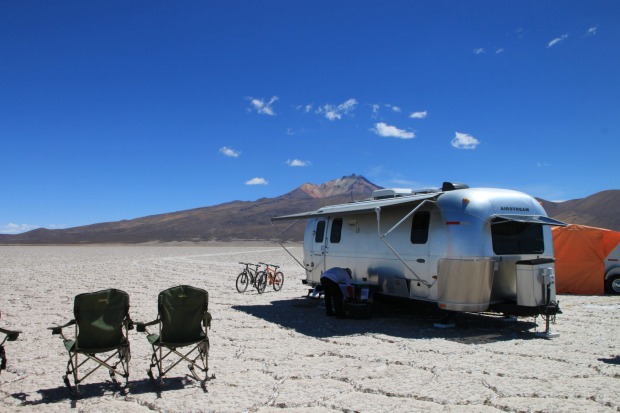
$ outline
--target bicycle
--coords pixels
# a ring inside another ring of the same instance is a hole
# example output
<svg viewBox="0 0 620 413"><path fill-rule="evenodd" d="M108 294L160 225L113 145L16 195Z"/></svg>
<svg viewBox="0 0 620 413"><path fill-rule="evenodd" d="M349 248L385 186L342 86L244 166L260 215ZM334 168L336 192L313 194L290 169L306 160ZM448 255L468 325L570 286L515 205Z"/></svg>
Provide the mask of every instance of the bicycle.
<svg viewBox="0 0 620 413"><path fill-rule="evenodd" d="M236 280L236 288L239 293L245 292L249 284L256 288L259 293L263 292L259 290L257 282L260 271L258 270L261 264L248 263L242 262L238 263L246 266L243 270L238 276ZM254 266L255 268L251 270L250 266Z"/></svg>
<svg viewBox="0 0 620 413"><path fill-rule="evenodd" d="M259 262L259 264L264 265L265 269L261 271L257 274L257 288L260 294L264 291L268 283L273 286L274 291L280 291L284 282L284 274L280 271L278 271L279 266L262 262Z"/></svg>

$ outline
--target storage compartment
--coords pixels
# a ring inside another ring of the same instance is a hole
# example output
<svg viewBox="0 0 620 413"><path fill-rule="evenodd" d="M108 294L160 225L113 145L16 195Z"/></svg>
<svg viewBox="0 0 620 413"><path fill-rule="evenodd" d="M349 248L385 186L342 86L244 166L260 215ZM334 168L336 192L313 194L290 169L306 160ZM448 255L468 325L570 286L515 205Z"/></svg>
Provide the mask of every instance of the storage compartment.
<svg viewBox="0 0 620 413"><path fill-rule="evenodd" d="M358 303L372 303L374 299L374 287L370 285L355 284L355 301Z"/></svg>
<svg viewBox="0 0 620 413"><path fill-rule="evenodd" d="M555 301L555 280L554 259L536 259L516 262L517 280L517 304L520 306L535 307L547 304L547 295L549 295L551 301Z"/></svg>
<svg viewBox="0 0 620 413"><path fill-rule="evenodd" d="M438 276L438 303L439 307L446 310L459 311L470 311L474 312L487 310L490 302L493 280L494 261L490 259L443 259L439 261Z"/></svg>

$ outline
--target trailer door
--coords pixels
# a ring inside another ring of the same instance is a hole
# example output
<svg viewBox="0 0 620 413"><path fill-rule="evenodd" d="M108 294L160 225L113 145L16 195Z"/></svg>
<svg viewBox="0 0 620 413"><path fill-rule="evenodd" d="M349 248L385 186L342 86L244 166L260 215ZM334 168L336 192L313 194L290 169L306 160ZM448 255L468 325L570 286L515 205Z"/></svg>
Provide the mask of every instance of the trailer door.
<svg viewBox="0 0 620 413"><path fill-rule="evenodd" d="M317 283L320 281L320 277L325 268L326 237L327 221L325 218L319 218L315 221L313 230L309 241L308 250L309 259L305 263L310 280Z"/></svg>
<svg viewBox="0 0 620 413"><path fill-rule="evenodd" d="M429 244L430 216L430 211L421 211L415 213L413 217L410 236L410 255L412 259L409 262L411 269L415 272L414 279L410 281L410 293L412 297L417 297L424 298L429 296L429 287L423 281L430 281L429 266L430 251Z"/></svg>

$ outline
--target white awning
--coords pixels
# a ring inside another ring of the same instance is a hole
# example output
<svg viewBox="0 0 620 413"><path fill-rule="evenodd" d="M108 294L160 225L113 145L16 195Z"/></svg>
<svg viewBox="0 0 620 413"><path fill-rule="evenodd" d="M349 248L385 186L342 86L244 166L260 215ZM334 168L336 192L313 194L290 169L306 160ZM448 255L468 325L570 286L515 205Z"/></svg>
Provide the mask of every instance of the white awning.
<svg viewBox="0 0 620 413"><path fill-rule="evenodd" d="M418 203L425 200L438 197L441 193L434 193L430 194L423 194L376 200L375 199L354 202L345 204L334 205L323 207L318 210L294 214L276 217L271 218L272 221L299 219L304 219L317 217L334 216L339 216L369 212L374 212L377 207L382 208L394 206Z"/></svg>
<svg viewBox="0 0 620 413"><path fill-rule="evenodd" d="M491 223L491 225L498 224L508 221L537 224L543 225L562 226L567 226L567 224L558 220L549 217L537 215L517 215L508 214L504 215L494 215L491 217L491 221L498 219L501 219Z"/></svg>

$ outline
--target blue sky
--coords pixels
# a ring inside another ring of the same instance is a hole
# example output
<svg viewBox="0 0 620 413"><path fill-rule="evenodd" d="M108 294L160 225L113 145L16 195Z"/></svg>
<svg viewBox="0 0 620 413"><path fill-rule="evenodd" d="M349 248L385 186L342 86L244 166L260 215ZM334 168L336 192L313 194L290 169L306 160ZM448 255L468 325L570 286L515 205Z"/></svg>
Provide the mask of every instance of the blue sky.
<svg viewBox="0 0 620 413"><path fill-rule="evenodd" d="M241 200L280 196L307 182L319 184L354 172L383 187L436 187L446 180L477 186L512 188L549 200L577 199L620 186L620 75L620 1L305 1L227 1L3 0L0 9L0 233L16 233L39 227L62 228L133 218Z"/></svg>

